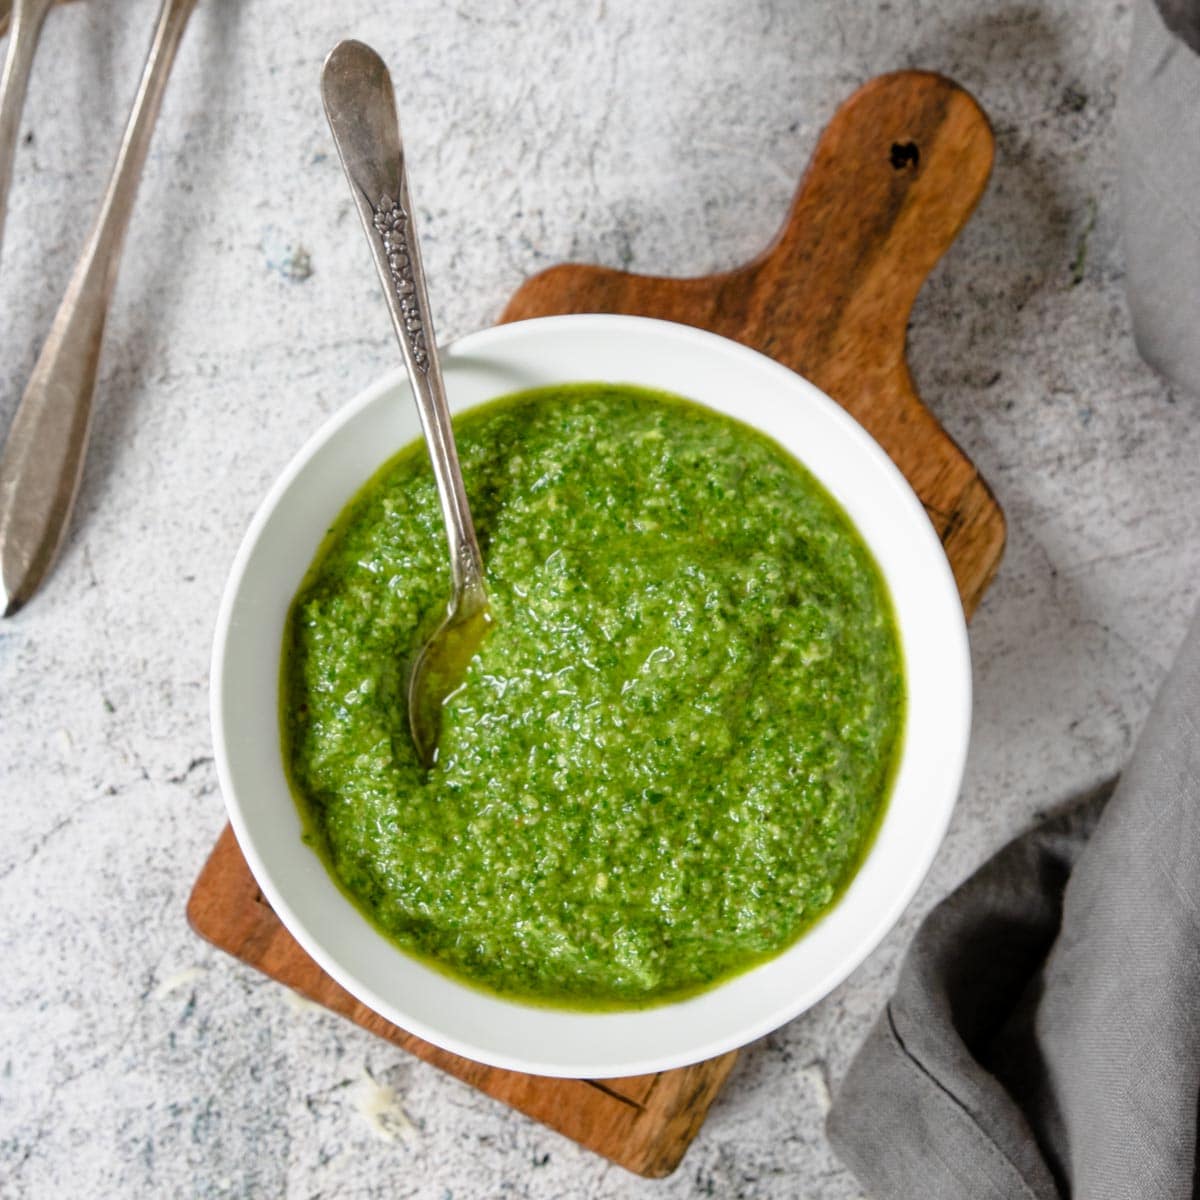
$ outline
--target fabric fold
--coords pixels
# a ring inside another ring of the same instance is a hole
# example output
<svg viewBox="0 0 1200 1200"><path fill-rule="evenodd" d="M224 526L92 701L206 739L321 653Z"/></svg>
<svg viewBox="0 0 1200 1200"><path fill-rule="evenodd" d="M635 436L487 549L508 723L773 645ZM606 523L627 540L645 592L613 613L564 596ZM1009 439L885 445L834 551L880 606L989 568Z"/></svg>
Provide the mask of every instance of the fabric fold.
<svg viewBox="0 0 1200 1200"><path fill-rule="evenodd" d="M1196 620L1155 704L1123 777L1013 841L929 914L909 949L893 998L846 1075L827 1123L832 1145L874 1197L931 1200L984 1196L1004 1200L1184 1200L1194 1195L1200 1048L1200 625Z"/></svg>
<svg viewBox="0 0 1200 1200"><path fill-rule="evenodd" d="M1200 0L1137 0L1131 47L1117 108L1116 121L1120 197L1126 269L1126 290L1136 342L1142 357L1176 385L1200 393L1200 211L1196 203L1200 181Z"/></svg>

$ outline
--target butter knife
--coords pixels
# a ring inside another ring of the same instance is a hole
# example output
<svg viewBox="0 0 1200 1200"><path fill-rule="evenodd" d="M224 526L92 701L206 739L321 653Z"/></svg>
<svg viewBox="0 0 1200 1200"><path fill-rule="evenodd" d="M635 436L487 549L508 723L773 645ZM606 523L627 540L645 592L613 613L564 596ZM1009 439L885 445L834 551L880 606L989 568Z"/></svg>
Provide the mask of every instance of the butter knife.
<svg viewBox="0 0 1200 1200"><path fill-rule="evenodd" d="M131 112L102 204L13 420L0 460L0 616L12 616L34 593L55 560L65 532L81 478L90 425L91 403L109 301L140 177L172 63L196 0L164 0Z"/></svg>

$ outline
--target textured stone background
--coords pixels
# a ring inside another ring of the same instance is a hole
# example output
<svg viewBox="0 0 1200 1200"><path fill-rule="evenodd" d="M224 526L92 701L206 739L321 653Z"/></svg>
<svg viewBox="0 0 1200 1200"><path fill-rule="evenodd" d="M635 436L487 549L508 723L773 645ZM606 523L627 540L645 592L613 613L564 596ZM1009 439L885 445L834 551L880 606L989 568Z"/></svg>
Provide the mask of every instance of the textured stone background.
<svg viewBox="0 0 1200 1200"><path fill-rule="evenodd" d="M1174 393L1138 361L1129 336L1115 206L1112 116L1130 20L1124 2L697 0L269 3L265 0L202 0L184 44L149 162L108 329L91 453L68 547L46 592L0 631L0 1195L511 1197L857 1197L860 1191L827 1149L820 1129L828 1095L887 993L903 947L926 909L1031 818L1119 767L1183 631L1200 577L1200 424L1195 397ZM183 922L186 893L224 818L214 781L206 712L209 641L219 594L239 537L270 480L323 418L396 361L389 329L319 107L317 72L325 50L349 33L374 43L395 67L440 332L449 337L491 322L523 275L565 258L682 274L733 265L769 239L819 131L839 101L869 75L905 64L944 70L972 89L994 120L1000 149L992 185L976 216L923 292L914 313L910 358L923 395L992 481L1011 521L1008 558L972 629L977 687L976 731L963 795L947 840L915 905L878 952L823 1004L747 1052L677 1175L646 1184L332 1017L297 1005L286 992L197 942ZM86 0L50 15L27 109L0 283L0 426L6 428L102 188L153 18L154 0Z"/></svg>

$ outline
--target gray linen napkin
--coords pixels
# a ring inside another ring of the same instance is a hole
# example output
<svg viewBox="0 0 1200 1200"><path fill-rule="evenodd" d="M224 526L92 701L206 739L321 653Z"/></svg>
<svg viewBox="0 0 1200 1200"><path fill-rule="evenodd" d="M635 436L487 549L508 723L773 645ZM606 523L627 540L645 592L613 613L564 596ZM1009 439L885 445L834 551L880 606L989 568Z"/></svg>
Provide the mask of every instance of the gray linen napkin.
<svg viewBox="0 0 1200 1200"><path fill-rule="evenodd" d="M1196 1122L1200 1095L1200 614L1121 778L1011 843L931 913L913 940L893 997L852 1064L830 1114L826 1130L836 1151L878 1200L1173 1200L1200 1196ZM1139 0L1117 122L1128 297L1139 351L1174 383L1200 393L1200 27L1200 0Z"/></svg>
<svg viewBox="0 0 1200 1200"><path fill-rule="evenodd" d="M1135 11L1132 44L1117 112L1117 132L1127 291L1137 345L1143 357L1175 383L1200 393L1200 207L1196 204L1200 188L1200 0L1140 0Z"/></svg>
<svg viewBox="0 0 1200 1200"><path fill-rule="evenodd" d="M1196 1172L1197 1101L1200 1094L1200 621L1198 617L1147 721L1131 761L1121 779L1011 843L934 910L921 927L904 963L896 992L847 1073L827 1122L832 1146L874 1197L919 1200L1183 1200L1194 1195Z"/></svg>

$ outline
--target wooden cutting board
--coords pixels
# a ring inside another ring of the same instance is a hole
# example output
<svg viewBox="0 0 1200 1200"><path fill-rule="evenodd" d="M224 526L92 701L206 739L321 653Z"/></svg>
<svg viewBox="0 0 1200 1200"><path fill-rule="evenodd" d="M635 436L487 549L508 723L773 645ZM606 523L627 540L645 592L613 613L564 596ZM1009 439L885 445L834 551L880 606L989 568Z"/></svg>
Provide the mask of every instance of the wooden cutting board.
<svg viewBox="0 0 1200 1200"><path fill-rule="evenodd" d="M507 306L502 321L569 312L616 312L659 317L707 328L761 350L806 376L847 408L879 441L912 483L945 545L968 616L974 610L998 565L1006 535L1003 515L985 482L916 395L905 358L907 321L921 283L965 223L985 187L994 155L988 121L974 100L953 82L932 73L901 72L872 79L841 107L824 133L782 228L772 245L753 261L725 274L685 279L640 276L593 266L559 265L525 282ZM449 1054L395 1027L354 999L304 954L265 902L227 826L195 885L188 907L189 921L202 937L301 993L640 1175L663 1177L677 1166L734 1063L734 1052L690 1067L634 1078L599 1081L557 1080L495 1069Z"/></svg>

